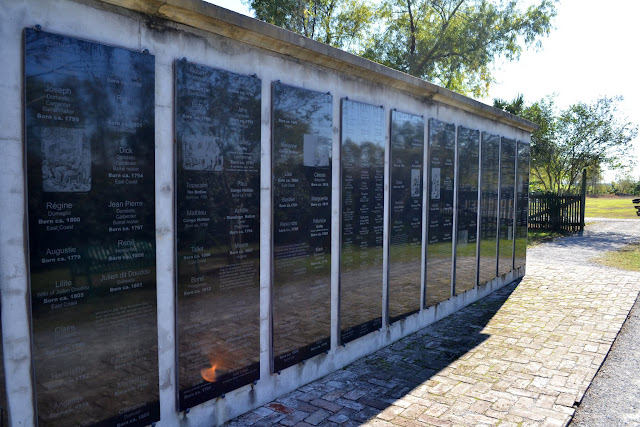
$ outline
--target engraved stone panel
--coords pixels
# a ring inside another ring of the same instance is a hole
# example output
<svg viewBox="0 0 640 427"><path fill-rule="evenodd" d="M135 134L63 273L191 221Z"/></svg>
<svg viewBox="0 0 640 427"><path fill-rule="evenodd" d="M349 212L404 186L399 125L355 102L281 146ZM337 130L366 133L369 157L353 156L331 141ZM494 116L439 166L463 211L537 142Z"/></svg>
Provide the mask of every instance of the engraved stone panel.
<svg viewBox="0 0 640 427"><path fill-rule="evenodd" d="M420 310L422 215L422 177L424 146L424 117L392 110L391 115L391 161L390 194L389 307L389 321L394 322Z"/></svg>
<svg viewBox="0 0 640 427"><path fill-rule="evenodd" d="M528 205L529 179L530 145L519 140L517 146L518 150L517 155L517 203L515 245L515 268L523 267L526 263L526 252L528 224Z"/></svg>
<svg viewBox="0 0 640 427"><path fill-rule="evenodd" d="M175 61L176 90L175 129L176 134L177 270L177 343L179 410L183 410L259 379L259 341L260 235L259 230L260 204L261 80L255 77L241 75L184 61Z"/></svg>
<svg viewBox="0 0 640 427"><path fill-rule="evenodd" d="M498 225L497 216L498 204L499 162L500 138L501 137L483 132L481 143L481 201L480 206L481 218L480 222L481 228L479 255L479 275L478 284L483 284L492 280L496 277L497 267L497 229Z"/></svg>
<svg viewBox="0 0 640 427"><path fill-rule="evenodd" d="M498 276L504 275L513 269L514 220L515 212L515 173L516 151L516 141L503 137L501 145L500 166L500 209L499 248L498 271Z"/></svg>
<svg viewBox="0 0 640 427"><path fill-rule="evenodd" d="M477 259L476 254L477 242L478 192L479 170L479 144L480 132L462 127L458 127L458 164L457 195L457 234L455 256L455 291L456 295L475 287L477 270Z"/></svg>
<svg viewBox="0 0 640 427"><path fill-rule="evenodd" d="M330 313L331 185L332 111L332 98L330 94L312 91L274 82L272 94L273 220L274 257L273 270L273 370L276 372L328 350L330 346Z"/></svg>
<svg viewBox="0 0 640 427"><path fill-rule="evenodd" d="M155 174L154 159L155 63L154 56L49 33L25 29L25 113L30 273L34 368L38 424L50 426L88 425L114 425L143 426L159 420L155 248Z"/></svg>
<svg viewBox="0 0 640 427"><path fill-rule="evenodd" d="M385 131L384 108L377 106L342 99L342 215L340 287L340 311L341 343L349 342L381 327L383 258L384 180L384 161Z"/></svg>
<svg viewBox="0 0 640 427"><path fill-rule="evenodd" d="M455 150L455 125L442 122L434 119L430 119L429 128L429 170L428 174L429 184L428 192L429 196L429 204L427 238L426 284L425 307L431 306L451 298L453 265L452 239L453 233L453 221Z"/></svg>

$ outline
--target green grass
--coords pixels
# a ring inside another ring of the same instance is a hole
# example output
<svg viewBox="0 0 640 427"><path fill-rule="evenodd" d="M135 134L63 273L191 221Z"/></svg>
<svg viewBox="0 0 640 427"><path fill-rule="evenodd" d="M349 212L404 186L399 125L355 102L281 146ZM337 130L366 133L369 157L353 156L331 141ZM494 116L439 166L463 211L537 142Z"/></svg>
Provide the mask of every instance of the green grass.
<svg viewBox="0 0 640 427"><path fill-rule="evenodd" d="M585 216L590 217L613 218L621 218L640 219L640 216L637 216L632 200L637 197L630 196L622 197L613 196L609 197L586 197L586 207Z"/></svg>
<svg viewBox="0 0 640 427"><path fill-rule="evenodd" d="M567 235L562 233L551 231L545 230L541 230L535 229L537 230L528 230L528 239L527 244L529 247L537 245L546 241L549 241L559 237L563 237Z"/></svg>
<svg viewBox="0 0 640 427"><path fill-rule="evenodd" d="M634 243L625 246L617 251L608 252L601 256L594 259L595 262L612 267L632 271L640 271L640 243Z"/></svg>

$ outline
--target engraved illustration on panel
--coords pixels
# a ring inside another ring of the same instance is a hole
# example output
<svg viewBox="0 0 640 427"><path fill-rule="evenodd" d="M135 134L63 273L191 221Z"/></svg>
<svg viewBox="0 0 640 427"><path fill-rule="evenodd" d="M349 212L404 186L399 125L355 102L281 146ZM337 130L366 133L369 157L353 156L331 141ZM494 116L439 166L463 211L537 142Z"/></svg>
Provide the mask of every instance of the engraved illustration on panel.
<svg viewBox="0 0 640 427"><path fill-rule="evenodd" d="M528 229L528 204L529 182L530 145L518 140L517 147L517 208L515 246L515 269L525 265L526 261L527 231Z"/></svg>
<svg viewBox="0 0 640 427"><path fill-rule="evenodd" d="M477 270L476 248L477 238L478 196L479 164L479 142L480 132L462 127L458 127L458 172L457 187L458 191L457 202L457 228L455 272L455 291L456 295L475 287Z"/></svg>
<svg viewBox="0 0 640 427"><path fill-rule="evenodd" d="M43 192L85 192L91 190L91 149L88 137L82 129L46 127L42 131L42 168Z"/></svg>
<svg viewBox="0 0 640 427"><path fill-rule="evenodd" d="M423 117L394 110L391 113L391 134L390 221L389 290L389 319L392 323L420 310L421 272L422 205L422 169L424 150L424 121Z"/></svg>
<svg viewBox="0 0 640 427"><path fill-rule="evenodd" d="M332 115L332 95L308 90L274 82L272 88L273 207L273 233L274 249L273 272L273 368L276 372L309 358L329 350L330 324L331 174Z"/></svg>
<svg viewBox="0 0 640 427"><path fill-rule="evenodd" d="M479 275L478 284L483 284L491 281L496 277L497 267L497 262L498 192L500 136L494 135L483 132L481 142L481 199L480 208L481 214L480 235L480 243Z"/></svg>
<svg viewBox="0 0 640 427"><path fill-rule="evenodd" d="M515 212L515 172L516 150L516 141L503 137L501 145L500 174L500 215L499 242L498 276L502 276L513 269L514 220Z"/></svg>
<svg viewBox="0 0 640 427"><path fill-rule="evenodd" d="M240 75L183 61L175 61L176 95L175 125L177 148L176 204L177 208L177 336L178 396L179 409L183 410L259 379L259 286L260 150L261 80L255 77Z"/></svg>
<svg viewBox="0 0 640 427"><path fill-rule="evenodd" d="M30 29L25 29L25 113L33 360L38 424L50 426L88 425L111 425L144 426L159 420L155 251L155 178L154 155L155 60L150 55Z"/></svg>
<svg viewBox="0 0 640 427"><path fill-rule="evenodd" d="M384 165L385 127L384 108L377 106L342 99L342 215L340 287L340 313L341 343L346 343L381 328L382 300L382 279L384 196Z"/></svg>
<svg viewBox="0 0 640 427"><path fill-rule="evenodd" d="M207 138L200 135L184 135L181 147L182 147L183 159L182 166L184 170L199 171L216 171L218 172L223 170L223 157L221 151L221 140L217 137L211 137ZM183 103L181 106L184 107Z"/></svg>
<svg viewBox="0 0 640 427"><path fill-rule="evenodd" d="M442 122L434 119L430 119L429 126L429 165L430 171L429 192L430 196L428 217L425 308L446 300L451 297L453 259L452 255L453 217L455 144L455 125Z"/></svg>

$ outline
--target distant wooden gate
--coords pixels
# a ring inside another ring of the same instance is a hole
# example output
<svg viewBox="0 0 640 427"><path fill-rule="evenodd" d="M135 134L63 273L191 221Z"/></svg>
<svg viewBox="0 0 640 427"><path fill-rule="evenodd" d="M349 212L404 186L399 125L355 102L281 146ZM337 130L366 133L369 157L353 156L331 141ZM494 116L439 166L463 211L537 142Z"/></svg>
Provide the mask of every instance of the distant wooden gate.
<svg viewBox="0 0 640 427"><path fill-rule="evenodd" d="M574 233L583 230L583 197L579 195L534 194L529 194L529 222L528 227L531 229L542 229L560 232Z"/></svg>

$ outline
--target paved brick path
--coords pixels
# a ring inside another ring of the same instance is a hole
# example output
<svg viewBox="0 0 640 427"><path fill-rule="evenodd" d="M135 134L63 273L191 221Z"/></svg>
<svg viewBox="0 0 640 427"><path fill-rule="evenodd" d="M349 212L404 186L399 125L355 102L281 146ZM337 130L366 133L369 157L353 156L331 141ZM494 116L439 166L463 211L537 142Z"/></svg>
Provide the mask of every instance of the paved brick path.
<svg viewBox="0 0 640 427"><path fill-rule="evenodd" d="M356 425L389 426L439 425L561 426L567 424L574 412L574 403L580 401L612 344L640 290L640 273L632 273L600 266L591 262L590 258L628 242L640 240L640 221L605 221L588 227L584 237L566 238L531 249L528 254L527 276L520 284L508 286L480 301L392 345L230 422L229 426L315 426Z"/></svg>

